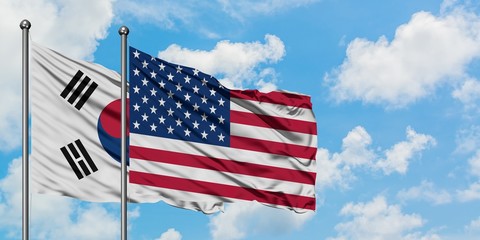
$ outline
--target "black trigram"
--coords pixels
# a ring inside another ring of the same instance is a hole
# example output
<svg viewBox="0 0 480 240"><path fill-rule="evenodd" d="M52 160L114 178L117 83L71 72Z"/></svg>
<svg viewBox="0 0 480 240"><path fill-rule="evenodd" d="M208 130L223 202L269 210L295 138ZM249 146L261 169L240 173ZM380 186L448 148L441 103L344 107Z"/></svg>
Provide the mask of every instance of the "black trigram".
<svg viewBox="0 0 480 240"><path fill-rule="evenodd" d="M86 176L99 170L86 150L84 146L80 140L77 140L73 143L69 143L68 145L61 148L60 149L67 161L79 180ZM67 149L68 146L68 151ZM83 170L83 175L82 173Z"/></svg>
<svg viewBox="0 0 480 240"><path fill-rule="evenodd" d="M62 92L60 96L66 99L70 92L74 91L67 100L71 105L80 97L79 101L75 105L76 109L80 110L85 103L97 87L99 85L93 81L92 82L83 95L82 94L83 91L89 83L91 79L87 76L84 77L82 81L80 81L81 77L82 77L84 73L82 71L78 70L74 77L71 80ZM74 88L80 80L79 85L74 89Z"/></svg>

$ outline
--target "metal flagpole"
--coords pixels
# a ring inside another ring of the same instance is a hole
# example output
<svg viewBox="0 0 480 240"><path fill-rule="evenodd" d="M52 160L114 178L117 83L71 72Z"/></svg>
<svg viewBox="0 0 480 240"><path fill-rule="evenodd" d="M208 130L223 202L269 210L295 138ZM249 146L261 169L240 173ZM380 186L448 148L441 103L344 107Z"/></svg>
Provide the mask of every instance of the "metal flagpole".
<svg viewBox="0 0 480 240"><path fill-rule="evenodd" d="M27 20L22 20L20 24L20 28L22 29L22 240L29 240L29 159L28 155L29 145L28 123L29 107L28 108L29 100L29 30L32 24Z"/></svg>
<svg viewBox="0 0 480 240"><path fill-rule="evenodd" d="M126 26L122 26L119 30L119 33L121 37L121 129L121 184L121 240L127 240L127 161L126 163L127 157L126 132L127 128L126 121L127 121L126 117L127 105L126 107L127 84L127 65L127 37L129 30Z"/></svg>

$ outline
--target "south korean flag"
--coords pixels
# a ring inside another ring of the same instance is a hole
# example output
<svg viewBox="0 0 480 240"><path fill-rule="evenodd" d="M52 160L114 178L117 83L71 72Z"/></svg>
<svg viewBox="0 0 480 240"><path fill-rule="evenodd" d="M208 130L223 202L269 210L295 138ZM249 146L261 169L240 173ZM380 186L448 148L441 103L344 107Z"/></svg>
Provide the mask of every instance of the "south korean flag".
<svg viewBox="0 0 480 240"><path fill-rule="evenodd" d="M31 170L32 192L36 193L62 195L93 202L119 202L121 189L120 184L121 171L120 156L120 145L121 137L120 114L121 105L120 96L120 75L115 72L97 64L70 59L56 52L33 43L32 48L31 75L31 147ZM134 202L139 201L134 199L128 199Z"/></svg>

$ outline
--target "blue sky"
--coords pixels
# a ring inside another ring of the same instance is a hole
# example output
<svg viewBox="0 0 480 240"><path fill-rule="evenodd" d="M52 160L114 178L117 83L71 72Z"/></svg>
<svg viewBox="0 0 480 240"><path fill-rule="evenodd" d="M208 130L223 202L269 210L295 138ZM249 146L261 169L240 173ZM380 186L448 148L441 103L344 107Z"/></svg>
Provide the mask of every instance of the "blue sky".
<svg viewBox="0 0 480 240"><path fill-rule="evenodd" d="M462 0L386 1L323 0L200 1L132 0L100 1L4 0L0 2L1 54L0 155L0 239L19 239L21 230L20 128L21 90L21 32L17 24L26 17L32 22L31 35L33 41L62 52L69 57L94 61L114 70L120 71L118 28L123 25L130 27L129 44L144 51L173 62L198 68L215 76L230 87L260 89L264 91L282 89L311 95L318 126L317 181L317 212L300 215L255 204L234 204L226 206L225 212L209 216L196 212L174 208L163 203L129 205L130 239L188 240L193 239L478 239L480 232L480 73L480 5L474 1ZM120 230L119 204L94 204L61 197L32 195L32 239L118 239Z"/></svg>

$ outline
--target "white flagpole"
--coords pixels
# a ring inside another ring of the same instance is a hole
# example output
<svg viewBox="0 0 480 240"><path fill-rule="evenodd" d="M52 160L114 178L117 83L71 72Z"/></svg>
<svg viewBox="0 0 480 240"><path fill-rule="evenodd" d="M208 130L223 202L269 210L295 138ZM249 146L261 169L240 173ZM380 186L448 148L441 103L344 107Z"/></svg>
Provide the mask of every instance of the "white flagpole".
<svg viewBox="0 0 480 240"><path fill-rule="evenodd" d="M27 19L21 21L20 26L22 30L22 240L29 240L29 159L28 155L29 145L28 122L29 108L28 103L29 105L29 31L31 24Z"/></svg>
<svg viewBox="0 0 480 240"><path fill-rule="evenodd" d="M126 154L127 152L126 137L127 123L126 114L127 108L126 104L127 86L127 37L129 30L126 26L122 26L119 30L119 33L121 37L121 129L121 184L121 240L127 240L127 161L126 163L127 158Z"/></svg>

